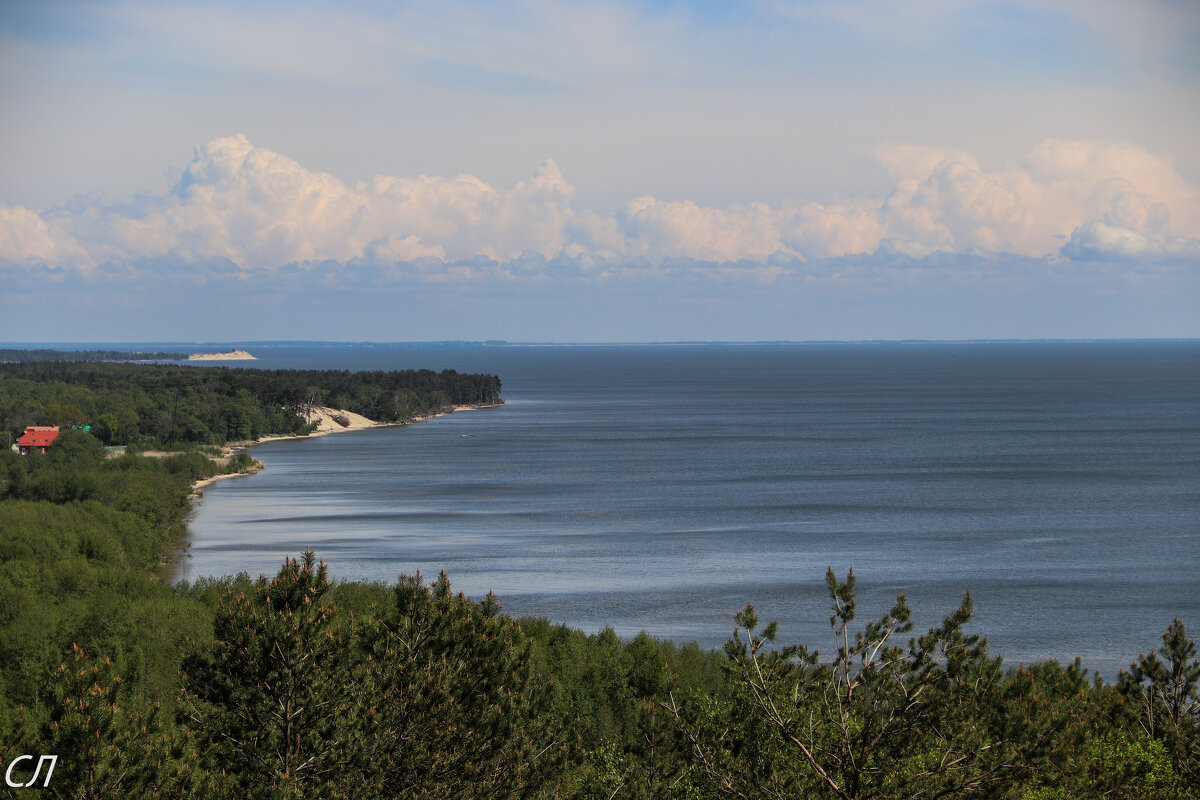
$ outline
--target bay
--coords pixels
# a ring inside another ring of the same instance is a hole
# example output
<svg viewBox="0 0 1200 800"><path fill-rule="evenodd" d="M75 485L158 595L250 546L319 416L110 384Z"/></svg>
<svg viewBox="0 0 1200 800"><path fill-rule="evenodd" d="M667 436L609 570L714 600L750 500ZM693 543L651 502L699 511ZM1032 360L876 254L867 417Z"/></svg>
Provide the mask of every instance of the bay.
<svg viewBox="0 0 1200 800"><path fill-rule="evenodd" d="M858 574L861 618L876 616L903 590L922 628L934 624L970 591L977 612L973 625L1010 664L1076 657L1111 680L1178 615L1193 632L1200 627L1200 342L1050 342L613 346L422 346L283 344L247 345L261 359L247 366L356 369L448 368L501 375L506 406L449 415L413 425L262 444L253 450L267 470L206 488L175 577L273 573L283 558L312 547L339 579L393 580L398 573L447 571L453 585L474 597L493 590L508 614L542 616L591 631L608 624L625 636L639 632L717 647L731 634L734 613L748 602L780 624L780 640L831 649L824 570Z"/></svg>

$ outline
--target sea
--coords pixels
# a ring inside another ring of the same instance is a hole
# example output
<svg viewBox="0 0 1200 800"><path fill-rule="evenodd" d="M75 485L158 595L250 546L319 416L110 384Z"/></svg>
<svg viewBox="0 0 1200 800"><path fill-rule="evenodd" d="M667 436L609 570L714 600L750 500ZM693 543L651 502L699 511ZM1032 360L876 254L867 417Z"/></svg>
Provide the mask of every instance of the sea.
<svg viewBox="0 0 1200 800"><path fill-rule="evenodd" d="M751 603L761 618L779 621L779 640L833 652L825 574L856 575L859 623L879 617L903 592L920 632L936 624L969 594L976 613L967 631L982 634L1007 665L1074 659L1111 681L1140 654L1161 645L1161 633L1175 616L1200 634L1200 341L1030 342L600 345L243 343L259 360L235 364L260 368L445 369L498 374L503 385L504 406L453 413L419 423L262 444L252 450L266 470L206 487L175 567L174 580L276 572L283 559L313 549L337 580L394 581L398 574L448 575L453 587L475 598L492 591L509 615L545 617L592 633L608 626L625 638L644 630L653 636L718 648L734 632L736 612Z"/></svg>

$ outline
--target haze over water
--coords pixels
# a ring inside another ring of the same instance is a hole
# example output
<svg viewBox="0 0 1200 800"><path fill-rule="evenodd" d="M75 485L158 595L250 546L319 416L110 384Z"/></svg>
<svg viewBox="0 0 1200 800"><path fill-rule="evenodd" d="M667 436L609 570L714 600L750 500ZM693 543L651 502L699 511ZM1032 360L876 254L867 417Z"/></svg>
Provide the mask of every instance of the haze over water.
<svg viewBox="0 0 1200 800"><path fill-rule="evenodd" d="M827 566L859 574L860 621L879 616L903 589L922 630L953 609L969 588L976 607L975 629L1010 663L1077 656L1111 680L1178 615L1194 635L1200 626L1200 342L1190 342L897 344L730 346L251 346L260 367L365 369L444 368L500 374L507 405L399 427L266 444L253 449L267 470L206 488L179 578L276 571L282 558L312 547L340 579L393 580L398 572L446 570L454 586L476 597L491 589L511 615L540 615L591 631L608 624L625 636L639 632L717 647L731 634L734 613L748 602L781 624L780 640L831 649L823 574Z"/></svg>

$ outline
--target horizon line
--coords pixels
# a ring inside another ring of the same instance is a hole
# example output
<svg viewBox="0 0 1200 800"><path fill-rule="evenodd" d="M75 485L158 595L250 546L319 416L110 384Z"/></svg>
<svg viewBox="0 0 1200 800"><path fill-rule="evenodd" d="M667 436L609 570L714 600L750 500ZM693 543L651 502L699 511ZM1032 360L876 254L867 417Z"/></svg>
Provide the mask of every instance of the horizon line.
<svg viewBox="0 0 1200 800"><path fill-rule="evenodd" d="M18 349L53 349L68 346L79 348L107 348L119 346L169 346L192 347L227 346L231 347L304 345L333 346L367 345L372 346L463 346L496 347L632 347L659 346L756 346L899 344L989 344L1162 342L1169 343L1200 342L1200 337L976 337L956 339L912 338L830 339L709 340L699 339L629 341L574 341L556 340L534 341L514 341L498 339L384 340L286 339L180 340L38 341L0 341L0 347Z"/></svg>

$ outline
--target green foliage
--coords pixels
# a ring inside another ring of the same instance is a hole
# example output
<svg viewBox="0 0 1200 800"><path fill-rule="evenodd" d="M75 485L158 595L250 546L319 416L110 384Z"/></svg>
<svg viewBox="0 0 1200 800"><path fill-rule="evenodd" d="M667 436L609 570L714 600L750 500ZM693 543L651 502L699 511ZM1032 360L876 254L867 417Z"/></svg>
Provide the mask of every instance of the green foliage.
<svg viewBox="0 0 1200 800"><path fill-rule="evenodd" d="M717 793L741 797L940 797L965 795L1022 778L1031 749L1018 739L986 709L1003 711L1005 679L999 660L989 656L980 637L962 632L972 613L970 596L937 627L901 646L892 640L912 629L911 615L902 594L886 614L850 635L857 612L853 572L840 582L830 570L825 577L833 609L834 658L826 662L803 644L771 650L778 626L771 621L760 635L755 611L749 606L736 617L747 638L737 631L725 649L733 686L728 699L685 693L669 707L689 742L697 765Z"/></svg>
<svg viewBox="0 0 1200 800"><path fill-rule="evenodd" d="M553 714L578 737L578 745L556 791L563 796L583 798L616 797L693 797L695 776L674 723L659 703L668 689L681 685L713 693L725 692L720 656L691 644L681 648L668 641L658 641L643 633L623 643L609 627L591 635L538 618L520 619L521 632L531 640L533 662L551 686Z"/></svg>
<svg viewBox="0 0 1200 800"><path fill-rule="evenodd" d="M1140 656L1127 673L1121 673L1118 688L1136 711L1140 726L1146 735L1163 743L1177 771L1200 785L1200 663L1197 659L1195 641L1188 639L1183 623L1177 617L1162 635L1163 645L1158 652Z"/></svg>
<svg viewBox="0 0 1200 800"><path fill-rule="evenodd" d="M126 689L111 660L89 659L81 648L73 647L73 666L61 666L50 717L36 733L29 734L23 744L25 752L57 754L58 758L48 791L54 797L84 800L117 797L188 797L201 775L195 772L194 754L187 753L176 733L162 725L159 705L140 707L129 699Z"/></svg>
<svg viewBox="0 0 1200 800"><path fill-rule="evenodd" d="M364 775L363 781L382 797L431 798L513 798L530 796L557 776L567 755L570 737L551 714L549 684L532 669L529 644L516 623L498 614L499 608L490 595L479 603L452 593L444 572L427 587L418 575L400 577L395 589L395 614L356 629L358 647L364 656L362 677L373 699L363 714L371 740L370 759L374 772Z"/></svg>
<svg viewBox="0 0 1200 800"><path fill-rule="evenodd" d="M255 466L256 462L248 453L240 452L231 458L227 466L226 471L230 473L240 473L249 471Z"/></svg>
<svg viewBox="0 0 1200 800"><path fill-rule="evenodd" d="M1104 723L1118 700L1110 688L1098 683L1088 684L1086 672L1077 661L1065 668L1054 661L1010 670L996 689L974 698L975 714L998 748L1017 768L1010 771L1008 777L1020 784L1036 777L1053 776L1054 780L1066 784L1084 767L1078 755L1086 751L1089 741L1104 728Z"/></svg>
<svg viewBox="0 0 1200 800"><path fill-rule="evenodd" d="M190 483L185 476L171 475L161 462L132 456L106 462L98 441L81 431L64 431L47 455L18 456L0 452L0 736L13 729L15 708L27 706L32 719L45 720L53 704L61 662L75 644L108 657L125 678L124 686L170 700L173 694L169 687L177 670L181 635L208 624L201 609L155 580L152 574L181 531Z"/></svg>
<svg viewBox="0 0 1200 800"><path fill-rule="evenodd" d="M310 405L334 405L383 422L405 421L456 406L500 403L500 380L495 376L421 370L363 372L233 369L224 367L80 362L41 362L37 363L0 363L0 417L9 436L19 436L29 424L91 424L93 433L106 445L127 445L146 449L213 444L255 439L268 434L299 434L311 431L301 414Z"/></svg>
<svg viewBox="0 0 1200 800"><path fill-rule="evenodd" d="M119 423L114 413L106 412L98 416L92 428L99 440L106 445L115 445L119 443L124 443L128 440L121 434Z"/></svg>
<svg viewBox="0 0 1200 800"><path fill-rule="evenodd" d="M86 421L86 416L81 409L73 405L68 404L50 403L45 406L46 420L48 424L63 427L69 427L75 425L83 425Z"/></svg>
<svg viewBox="0 0 1200 800"><path fill-rule="evenodd" d="M105 350L83 351L62 351L50 349L22 349L6 348L0 350L0 362L84 362L107 361L111 362L132 361L156 361L183 360L189 357L184 353L156 351L152 352L132 352Z"/></svg>
<svg viewBox="0 0 1200 800"><path fill-rule="evenodd" d="M317 565L310 550L301 561L287 560L274 579L259 578L250 594L228 592L216 611L212 643L196 646L183 658L183 698L180 708L181 721L193 732L211 771L223 770L228 779L226 787L234 796L246 798L283 796L352 797L354 738L349 735L355 693L347 692L345 662L350 630L334 621L334 609L322 600L329 586L324 563Z"/></svg>
<svg viewBox="0 0 1200 800"><path fill-rule="evenodd" d="M62 430L46 454L50 463L57 466L80 469L98 465L104 458L103 444L95 437L83 430Z"/></svg>
<svg viewBox="0 0 1200 800"><path fill-rule="evenodd" d="M1110 800L1196 800L1200 795L1194 785L1190 788L1184 778L1174 770L1170 756L1161 741L1116 730L1099 736L1090 742L1080 769L1068 780L1055 787L1042 786L1028 790L1021 795L1021 800L1090 800L1094 798L1106 798Z"/></svg>
<svg viewBox="0 0 1200 800"><path fill-rule="evenodd" d="M302 561L288 561L273 579L260 578L248 593L227 588L216 609L212 640L194 643L183 663L184 695L179 707L179 723L195 736L207 771L223 770L225 788L235 797L526 797L559 775L566 753L566 736L548 709L546 685L531 669L528 644L515 623L499 615L492 599L477 603L451 593L444 576L428 587L403 575L394 590L394 611L367 604L374 617L340 613L327 601L332 589L323 566L308 552ZM185 591L205 593L211 587L199 584Z"/></svg>

